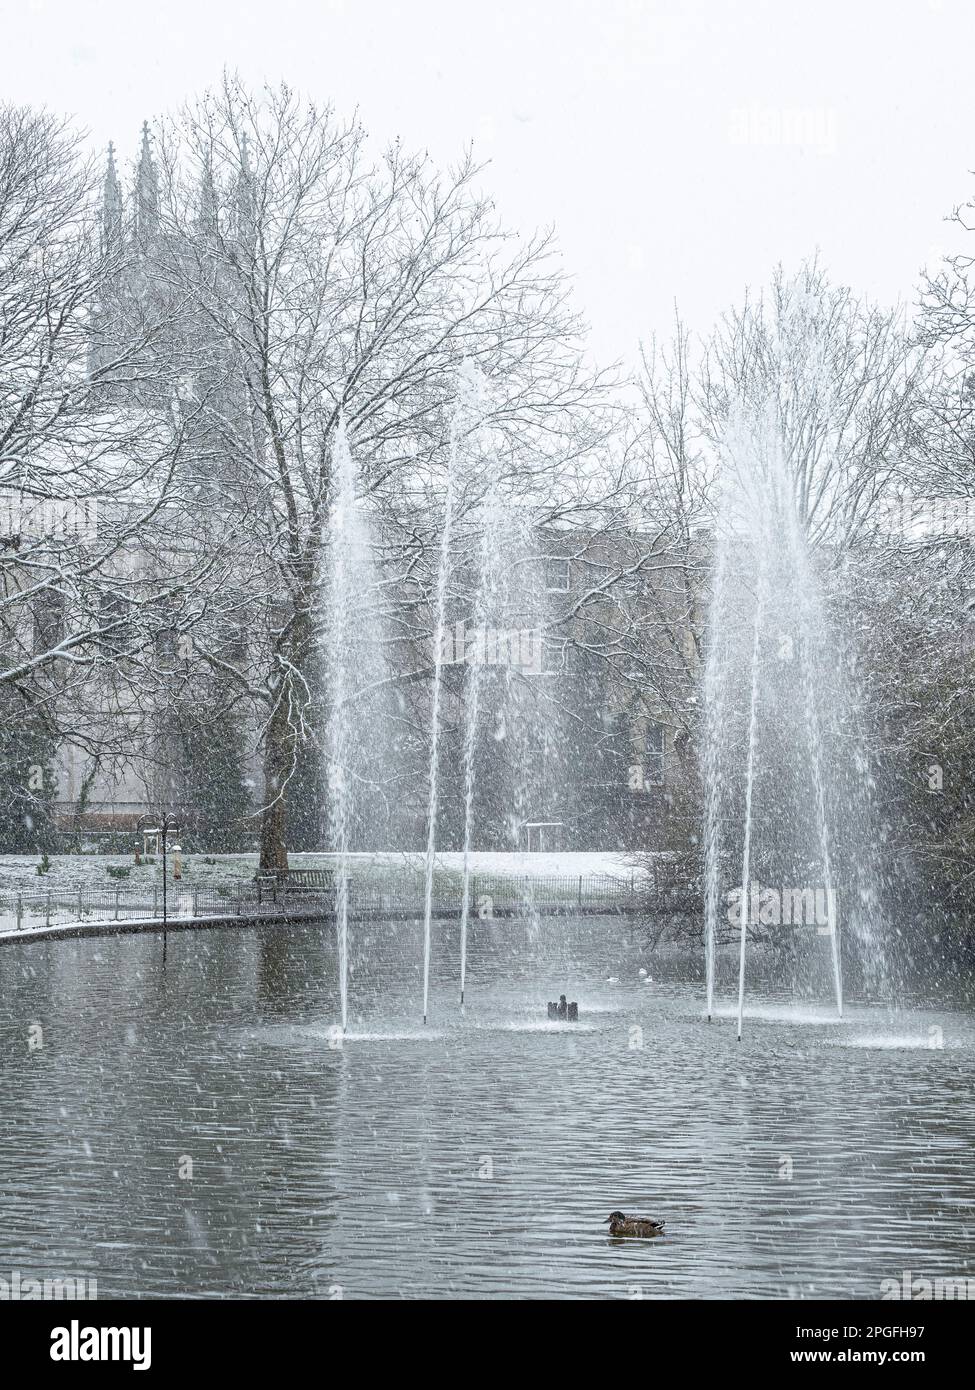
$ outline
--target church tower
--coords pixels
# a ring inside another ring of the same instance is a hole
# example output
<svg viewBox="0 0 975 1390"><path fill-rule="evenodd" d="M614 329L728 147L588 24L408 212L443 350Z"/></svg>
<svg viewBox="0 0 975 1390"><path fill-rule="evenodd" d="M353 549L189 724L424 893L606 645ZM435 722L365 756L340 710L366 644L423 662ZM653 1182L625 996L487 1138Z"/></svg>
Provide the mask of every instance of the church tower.
<svg viewBox="0 0 975 1390"><path fill-rule="evenodd" d="M171 336L157 329L166 316L165 295L155 266L161 249L160 188L148 121L142 124L141 148L128 199L123 192L116 164L114 144L109 144L99 223L102 283L91 326L91 341L88 358L89 374L105 380L105 390L98 393L99 406L130 404L159 410L166 402L164 356L172 351ZM131 385L136 372L135 351L143 380L140 385ZM112 386L116 374L131 384Z"/></svg>
<svg viewBox="0 0 975 1390"><path fill-rule="evenodd" d="M109 254L121 247L123 232L123 221L124 217L122 191L116 168L114 154L114 143L108 142L108 162L103 187L102 228L102 254Z"/></svg>
<svg viewBox="0 0 975 1390"><path fill-rule="evenodd" d="M151 138L148 122L144 122L142 129L142 142L139 162L136 171L134 207L134 237L136 250L145 257L151 249L159 229L159 181L151 149Z"/></svg>
<svg viewBox="0 0 975 1390"><path fill-rule="evenodd" d="M111 363L117 359L121 344L124 289L123 282L123 269L125 234L123 194L116 167L114 143L108 144L108 160L103 186L100 220L100 248L103 265L103 279L97 304L93 312L88 357L89 377L108 374Z"/></svg>

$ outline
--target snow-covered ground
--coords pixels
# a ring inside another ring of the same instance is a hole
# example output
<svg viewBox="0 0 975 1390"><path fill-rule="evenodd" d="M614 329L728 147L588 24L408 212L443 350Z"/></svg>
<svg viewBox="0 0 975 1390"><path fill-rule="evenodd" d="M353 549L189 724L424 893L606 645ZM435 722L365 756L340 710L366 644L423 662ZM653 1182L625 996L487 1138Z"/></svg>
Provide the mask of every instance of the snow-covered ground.
<svg viewBox="0 0 975 1390"><path fill-rule="evenodd" d="M627 879L633 874L639 875L645 871L635 864L632 855L594 851L572 852L525 852L482 851L469 854L470 871L475 874L489 874L504 877L572 877L596 875ZM352 856L355 860L390 866L405 866L415 869L423 867L425 856L420 852L379 852ZM463 853L459 851L437 853L436 865L441 871L461 873L463 868ZM294 856L296 863L303 863L312 856ZM330 856L315 856L325 862Z"/></svg>
<svg viewBox="0 0 975 1390"><path fill-rule="evenodd" d="M39 859L34 856L0 856L0 894L41 894L116 884L126 889L150 888L161 880L161 862L135 867L132 855L72 855L51 855L49 872L37 874ZM471 873L504 877L570 877L607 876L623 880L646 872L631 855L609 852L473 852L470 857ZM252 880L258 864L256 853L233 855L188 855L183 857L183 879L187 886L218 887L230 881ZM349 856L358 867L404 868L419 872L425 863L422 851L365 853ZM334 865L335 856L320 853L293 854L290 861L296 868ZM437 870L452 875L462 872L463 855L459 852L437 854ZM110 869L129 869L129 873L119 878L106 872Z"/></svg>

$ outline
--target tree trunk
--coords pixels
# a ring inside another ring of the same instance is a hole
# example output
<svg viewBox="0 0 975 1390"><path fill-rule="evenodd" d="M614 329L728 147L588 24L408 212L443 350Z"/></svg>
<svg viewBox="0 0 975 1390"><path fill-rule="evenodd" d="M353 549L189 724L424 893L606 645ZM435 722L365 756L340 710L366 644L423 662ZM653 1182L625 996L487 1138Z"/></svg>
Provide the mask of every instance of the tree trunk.
<svg viewBox="0 0 975 1390"><path fill-rule="evenodd" d="M294 768L295 732L289 717L289 703L287 689L281 691L267 728L264 761L265 786L260 841L260 872L288 870L287 832L287 785Z"/></svg>

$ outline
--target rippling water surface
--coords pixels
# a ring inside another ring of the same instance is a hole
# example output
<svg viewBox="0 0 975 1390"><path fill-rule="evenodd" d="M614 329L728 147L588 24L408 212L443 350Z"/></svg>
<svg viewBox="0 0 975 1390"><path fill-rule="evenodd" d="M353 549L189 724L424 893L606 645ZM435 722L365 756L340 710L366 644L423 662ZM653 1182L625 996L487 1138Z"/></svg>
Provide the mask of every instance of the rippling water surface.
<svg viewBox="0 0 975 1390"><path fill-rule="evenodd" d="M440 936L430 1026L419 1023L419 926L371 927L357 938L350 1039L336 1047L335 951L328 929L183 933L155 936L25 945L0 949L0 1274L97 1277L99 1295L235 1295L381 1297L879 1297L883 1278L975 1275L972 1256L975 1027L970 1014L949 1008L890 1011L853 1004L842 1024L823 1006L756 997L741 1046L728 1010L707 1026L697 987L640 980L623 926L601 922L477 925L464 1016L456 1006L455 927ZM615 1207L667 1220L667 1235L653 1242L610 1242L602 1219ZM580 1003L580 1026L547 1023L545 1002L563 992Z"/></svg>

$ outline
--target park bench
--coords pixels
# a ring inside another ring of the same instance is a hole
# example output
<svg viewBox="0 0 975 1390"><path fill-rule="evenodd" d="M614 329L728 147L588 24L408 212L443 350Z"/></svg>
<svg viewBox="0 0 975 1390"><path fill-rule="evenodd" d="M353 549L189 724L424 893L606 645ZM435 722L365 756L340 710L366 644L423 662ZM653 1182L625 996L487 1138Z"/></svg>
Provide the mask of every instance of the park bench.
<svg viewBox="0 0 975 1390"><path fill-rule="evenodd" d="M296 894L333 895L335 888L335 875L333 870L320 868L299 868L258 873L255 877L259 901L265 893L277 900L279 894Z"/></svg>

